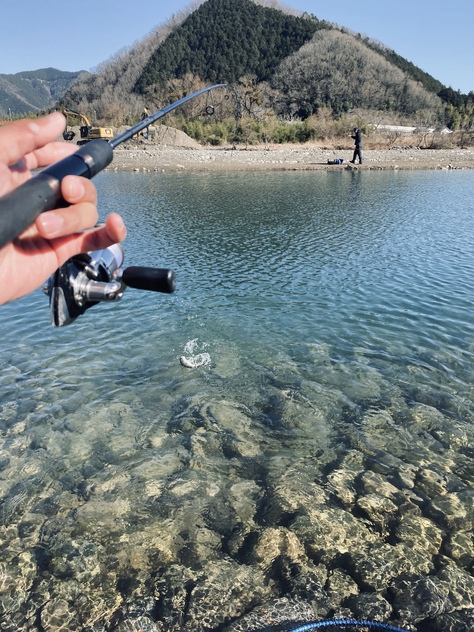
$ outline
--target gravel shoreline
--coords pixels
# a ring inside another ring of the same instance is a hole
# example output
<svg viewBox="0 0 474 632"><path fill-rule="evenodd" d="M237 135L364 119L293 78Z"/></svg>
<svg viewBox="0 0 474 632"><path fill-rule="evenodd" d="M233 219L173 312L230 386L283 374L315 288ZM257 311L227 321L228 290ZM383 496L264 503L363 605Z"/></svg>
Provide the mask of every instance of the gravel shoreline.
<svg viewBox="0 0 474 632"><path fill-rule="evenodd" d="M115 150L113 163L108 167L108 171L152 171L175 172L183 171L200 172L242 171L341 170L393 170L474 169L474 149L436 149L396 148L381 150L365 150L363 166L349 164L352 157L352 149L336 150L322 148L312 145L256 147L247 148L217 147L181 147L161 145L143 144L139 141L120 146ZM327 164L337 158L343 158L343 163L339 165Z"/></svg>

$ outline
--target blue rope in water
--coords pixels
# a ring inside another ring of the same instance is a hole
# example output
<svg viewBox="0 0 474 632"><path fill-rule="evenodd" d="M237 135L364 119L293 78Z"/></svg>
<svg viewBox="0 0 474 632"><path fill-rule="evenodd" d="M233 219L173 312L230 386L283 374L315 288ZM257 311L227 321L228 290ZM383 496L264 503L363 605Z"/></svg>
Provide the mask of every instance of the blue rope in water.
<svg viewBox="0 0 474 632"><path fill-rule="evenodd" d="M373 621L350 619L333 619L305 624L291 630L288 632L307 632L310 630L327 627L333 627L337 626L342 627L364 627L390 632L409 632L408 630L387 624Z"/></svg>

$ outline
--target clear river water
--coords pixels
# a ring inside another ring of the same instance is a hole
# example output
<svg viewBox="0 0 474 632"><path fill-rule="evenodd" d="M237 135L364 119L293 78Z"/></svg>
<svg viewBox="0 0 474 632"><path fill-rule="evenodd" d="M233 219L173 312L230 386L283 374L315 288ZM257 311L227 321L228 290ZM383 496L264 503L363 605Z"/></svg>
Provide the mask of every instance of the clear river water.
<svg viewBox="0 0 474 632"><path fill-rule="evenodd" d="M372 618L420 630L471 630L474 605L474 316L474 171L382 172L336 172L180 174L102 173L96 178L102 214L119 211L126 221L125 264L173 268L178 288L172 296L128 289L120 303L92 307L70 327L52 329L47 299L40 290L0 310L0 629L12 630L197 630L248 629L336 616ZM207 360L197 368L183 368L178 358L200 355Z"/></svg>

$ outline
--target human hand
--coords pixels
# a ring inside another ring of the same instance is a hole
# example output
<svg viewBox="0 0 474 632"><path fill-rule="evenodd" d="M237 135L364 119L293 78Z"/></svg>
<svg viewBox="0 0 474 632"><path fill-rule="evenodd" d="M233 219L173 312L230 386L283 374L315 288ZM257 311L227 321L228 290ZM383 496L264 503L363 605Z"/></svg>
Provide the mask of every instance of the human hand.
<svg viewBox="0 0 474 632"><path fill-rule="evenodd" d="M71 206L42 213L31 226L16 239L0 250L0 305L25 295L42 285L55 270L71 257L82 252L102 249L123 240L127 233L121 217L113 212L107 219L105 225L94 229L98 219L96 187L88 179L76 176L66 176L61 183L62 196ZM65 128L65 117L57 111L41 119L16 121L0 128L0 197L19 186L31 177L31 170L48 166L73 153L77 148L66 143L53 142Z"/></svg>

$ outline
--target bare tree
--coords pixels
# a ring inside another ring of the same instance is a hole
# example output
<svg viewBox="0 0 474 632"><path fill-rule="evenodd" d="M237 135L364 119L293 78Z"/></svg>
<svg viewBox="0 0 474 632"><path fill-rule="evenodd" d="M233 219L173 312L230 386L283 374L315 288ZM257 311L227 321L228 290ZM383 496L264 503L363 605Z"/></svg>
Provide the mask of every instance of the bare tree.
<svg viewBox="0 0 474 632"><path fill-rule="evenodd" d="M324 106L329 106L338 113L356 108L365 108L399 110L409 114L423 108L435 108L441 103L438 98L425 90L421 85L409 80L403 72L382 57L351 36L336 30L323 30L316 33L312 40L282 62L274 77L273 85L281 91L284 96L284 106L290 115L299 112L300 116L306 117Z"/></svg>
<svg viewBox="0 0 474 632"><path fill-rule="evenodd" d="M156 27L147 35L131 47L123 48L94 69L94 73L83 80L78 80L67 92L62 99L61 103L73 109L86 113L95 111L98 119L109 123L114 120L117 125L124 122L123 116L137 116L142 110L145 103L143 98L133 93L134 87L151 56L165 40L204 0L197 0L187 8L172 16L164 23Z"/></svg>

